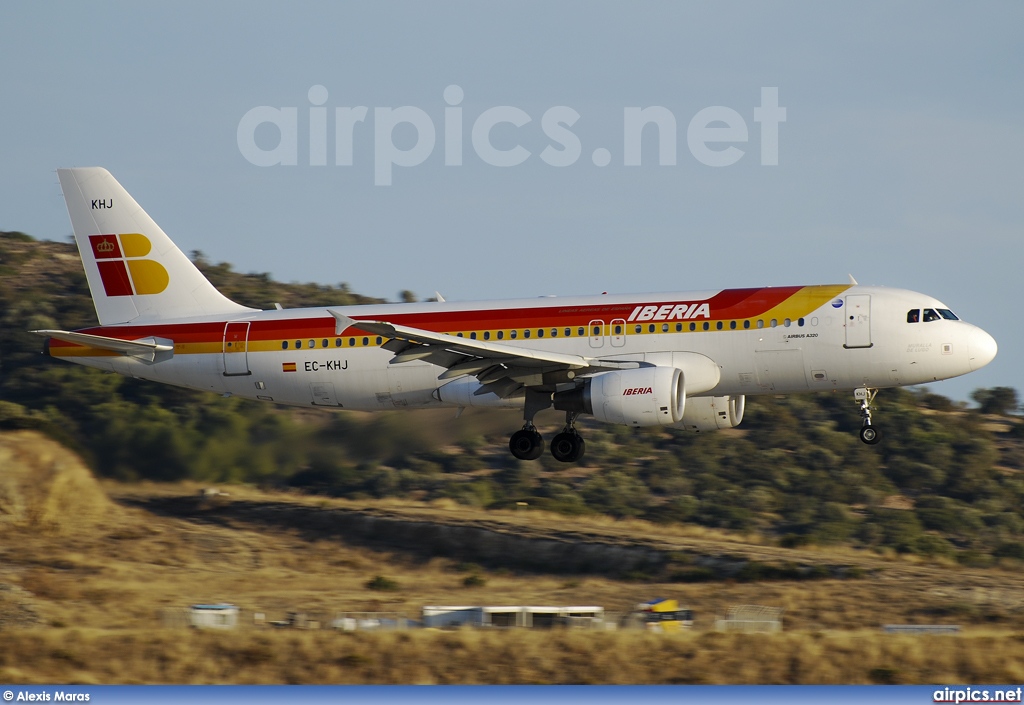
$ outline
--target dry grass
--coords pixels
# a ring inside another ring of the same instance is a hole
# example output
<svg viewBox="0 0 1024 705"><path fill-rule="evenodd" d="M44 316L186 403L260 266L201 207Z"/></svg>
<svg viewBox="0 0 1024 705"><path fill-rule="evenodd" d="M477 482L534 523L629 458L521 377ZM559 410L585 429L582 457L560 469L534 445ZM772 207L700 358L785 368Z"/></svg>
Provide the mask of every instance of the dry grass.
<svg viewBox="0 0 1024 705"><path fill-rule="evenodd" d="M877 632L760 634L689 633L671 636L632 632L425 631L366 634L267 630L220 633L173 630L73 630L23 631L7 635L6 647L0 655L0 681L31 683L106 683L465 684L740 684L995 683L1024 681L1024 637L1007 638L983 634L955 636L880 636Z"/></svg>
<svg viewBox="0 0 1024 705"><path fill-rule="evenodd" d="M1014 570L984 570L920 563L853 551L794 550L743 542L742 537L690 527L663 527L644 522L569 518L530 511L485 513L452 503L346 502L229 488L231 495L188 517L150 513L123 500L198 493L195 486L100 486L47 440L32 434L0 434L0 474L7 522L0 522L0 681L36 683L688 683L1020 682L1024 677L1024 577ZM461 565L453 556L351 544L343 535L224 519L216 504L240 501L322 509L349 509L430 524L475 523L494 531L587 543L641 541L671 551L699 550L705 555L745 555L757 560L839 561L864 568L864 579L745 583L732 581L689 584L625 581L598 575L547 574ZM246 623L257 609L273 620L294 609L324 620L341 611L399 611L415 618L425 604L595 604L617 612L655 596L676 597L696 611L696 631L681 635L599 632L456 632L344 633L246 628L223 634L161 628L161 611L200 602L226 601L241 605ZM711 633L714 615L745 602L786 608L784 634L747 636ZM883 623L961 623L966 631L958 636L884 635L876 628ZM399 589L380 593L367 585L378 574L397 582ZM486 578L465 585L467 574ZM104 489L122 501L109 502Z"/></svg>
<svg viewBox="0 0 1024 705"><path fill-rule="evenodd" d="M89 530L99 523L114 518L116 508L78 457L61 446L32 431L4 432L0 453L0 527L16 527L49 534L65 534Z"/></svg>

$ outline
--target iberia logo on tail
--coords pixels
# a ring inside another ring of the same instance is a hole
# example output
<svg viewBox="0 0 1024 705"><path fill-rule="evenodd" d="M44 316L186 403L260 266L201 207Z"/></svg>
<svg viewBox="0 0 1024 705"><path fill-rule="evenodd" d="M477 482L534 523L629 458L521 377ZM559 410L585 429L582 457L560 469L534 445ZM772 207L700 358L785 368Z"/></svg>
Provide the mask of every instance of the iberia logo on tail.
<svg viewBox="0 0 1024 705"><path fill-rule="evenodd" d="M152 244L146 236L137 233L97 235L88 236L107 297L156 294L165 290L169 282L168 271L159 263L150 259L142 259L151 252Z"/></svg>

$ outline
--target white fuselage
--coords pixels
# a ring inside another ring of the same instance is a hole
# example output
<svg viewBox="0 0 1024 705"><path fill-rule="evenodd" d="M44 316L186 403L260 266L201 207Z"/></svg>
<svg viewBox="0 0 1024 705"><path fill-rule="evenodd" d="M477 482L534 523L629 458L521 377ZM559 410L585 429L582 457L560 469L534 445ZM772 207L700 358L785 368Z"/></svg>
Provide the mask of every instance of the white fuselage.
<svg viewBox="0 0 1024 705"><path fill-rule="evenodd" d="M686 319L698 307L683 305L681 312L660 301L710 302L723 292L695 292L640 296L604 296L465 303L424 303L331 308L353 318L367 320L411 319L421 327L457 336L496 339L507 345L609 360L634 360L672 367L674 353L696 353L710 359L721 371L716 385L699 395L748 395L893 387L931 382L965 374L991 361L996 345L987 332L955 318L908 322L908 311L948 310L932 297L905 290L860 286L806 287L802 291L824 289L825 302L812 308L797 308L791 317L781 318L771 309L741 318L723 319L714 312ZM386 341L372 335L337 333L329 327L332 317L327 308L263 311L230 319L215 317L90 329L86 332L128 339L156 338L173 342L175 352L152 361L82 349L51 347L51 355L142 379L285 404L367 410L462 405L522 406L522 398L438 392L444 385L475 384L472 377L438 380L444 369L423 360L391 364L395 354L379 346ZM633 311L634 320L616 311Z"/></svg>

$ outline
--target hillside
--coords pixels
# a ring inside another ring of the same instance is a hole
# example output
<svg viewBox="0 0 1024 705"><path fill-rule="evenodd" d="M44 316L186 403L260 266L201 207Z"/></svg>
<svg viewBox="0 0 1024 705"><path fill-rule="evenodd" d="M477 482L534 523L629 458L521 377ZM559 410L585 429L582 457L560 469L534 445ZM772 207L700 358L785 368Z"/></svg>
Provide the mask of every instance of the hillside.
<svg viewBox="0 0 1024 705"><path fill-rule="evenodd" d="M63 513L73 524L0 521L0 681L28 683L948 683L1014 682L1024 679L1024 580L1018 570L926 563L915 557L844 549L781 548L718 530L598 517L566 517L537 510L487 511L444 500L428 504L385 500L340 500L230 486L227 495L200 496L198 485L96 482L61 446L33 431L0 433L4 475L18 480L25 515L42 515L56 488L73 486L81 499ZM594 604L619 614L654 596L676 597L696 612L694 631L673 636L624 631L356 632L254 627L255 611L274 621L295 610L324 625L341 611L386 611L416 618L426 604ZM736 603L784 607L784 632L773 636L714 633L712 620ZM226 634L183 629L176 618L189 603L227 601L242 607L242 626ZM878 628L887 623L959 624L963 630L956 636L887 635ZM88 522L76 520L77 508L102 507ZM701 582L688 582L686 569L704 568Z"/></svg>
<svg viewBox="0 0 1024 705"><path fill-rule="evenodd" d="M5 313L0 334L0 427L38 429L78 452L97 476L123 481L149 480L247 483L269 489L294 489L323 496L362 500L398 497L424 502L451 500L469 507L496 510L520 505L575 517L596 515L641 519L670 526L694 525L745 533L778 547L843 546L919 556L973 567L1024 561L1024 431L1013 389L978 390L981 409L966 409L928 391L887 390L878 396L876 419L887 431L883 444L867 448L855 438L860 419L851 398L832 394L752 398L740 429L695 436L671 429L633 429L582 422L589 445L583 463L567 468L546 455L534 463L516 461L506 453L507 433L519 423L513 413L467 413L457 420L451 412L358 414L288 409L166 387L80 368L37 355L41 340L25 331L35 328L84 326L94 320L74 245L37 241L18 233L0 233L0 305ZM230 296L254 306L367 302L343 286L279 284L265 275L237 274L226 264L211 265L196 254L197 264ZM561 422L558 413L544 412L537 421L550 434Z"/></svg>

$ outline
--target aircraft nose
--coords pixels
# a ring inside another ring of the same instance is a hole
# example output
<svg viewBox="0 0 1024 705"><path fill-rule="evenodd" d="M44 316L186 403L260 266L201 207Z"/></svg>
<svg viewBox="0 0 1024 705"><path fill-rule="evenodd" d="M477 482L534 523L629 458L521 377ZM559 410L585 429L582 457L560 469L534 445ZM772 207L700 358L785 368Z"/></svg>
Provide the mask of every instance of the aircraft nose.
<svg viewBox="0 0 1024 705"><path fill-rule="evenodd" d="M983 330L979 328L975 328L970 334L968 338L968 352L969 364L972 370L977 370L991 362L996 356L998 347L996 342L993 337Z"/></svg>

